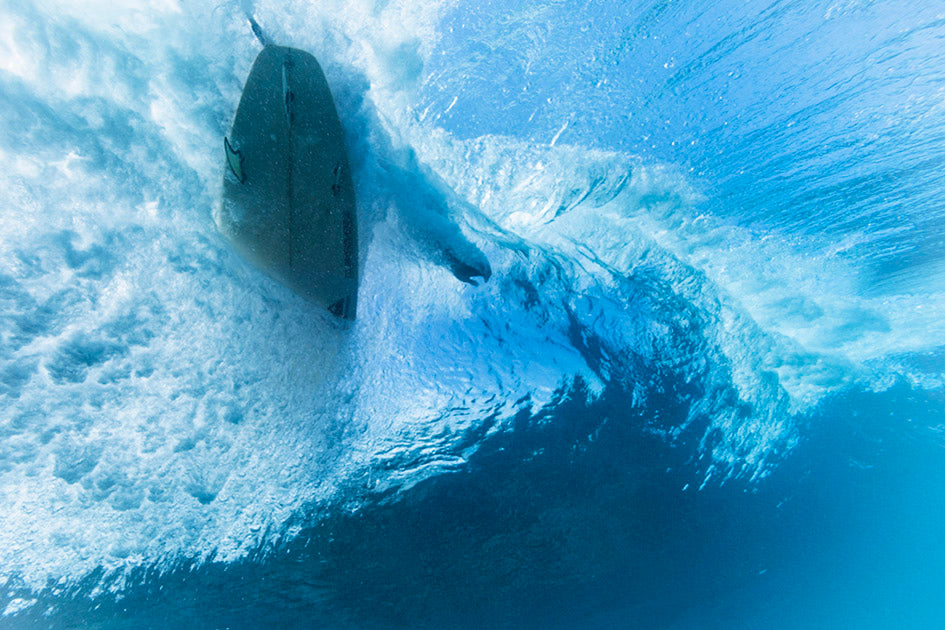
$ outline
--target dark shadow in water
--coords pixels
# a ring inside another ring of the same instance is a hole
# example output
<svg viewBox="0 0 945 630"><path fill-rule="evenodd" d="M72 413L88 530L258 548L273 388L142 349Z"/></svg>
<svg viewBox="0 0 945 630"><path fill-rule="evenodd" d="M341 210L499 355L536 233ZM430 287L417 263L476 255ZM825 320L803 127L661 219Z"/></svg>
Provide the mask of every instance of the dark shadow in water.
<svg viewBox="0 0 945 630"><path fill-rule="evenodd" d="M461 472L434 477L399 495L374 502L353 514L337 510L324 515L305 534L268 557L179 569L164 576L146 575L117 602L105 597L91 602L81 591L44 600L21 616L0 622L4 627L213 628L638 628L653 629L942 628L945 621L945 543L941 541L945 511L945 438L934 430L945 406L942 395L917 394L902 386L881 394L852 392L826 402L810 420L805 439L768 479L754 485L736 481L698 491L681 489L696 478L695 448L685 435L674 448L641 430L650 411L634 409L626 395L610 393L588 407L575 395L544 416L516 418L514 428L488 441ZM52 603L56 609L49 618L40 614Z"/></svg>

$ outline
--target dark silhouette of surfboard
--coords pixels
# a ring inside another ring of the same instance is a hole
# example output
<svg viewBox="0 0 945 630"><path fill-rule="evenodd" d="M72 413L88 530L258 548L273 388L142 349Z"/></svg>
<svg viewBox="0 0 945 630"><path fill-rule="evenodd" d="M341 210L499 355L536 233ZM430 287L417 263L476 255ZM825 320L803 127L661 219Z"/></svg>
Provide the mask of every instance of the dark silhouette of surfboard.
<svg viewBox="0 0 945 630"><path fill-rule="evenodd" d="M355 198L349 163L345 151L342 127L326 80L316 58L302 50L267 44L257 57L245 85L229 136L223 140L226 157L222 202L215 217L219 229L233 242L241 254L306 298L344 319L355 318L358 283L358 255Z"/></svg>

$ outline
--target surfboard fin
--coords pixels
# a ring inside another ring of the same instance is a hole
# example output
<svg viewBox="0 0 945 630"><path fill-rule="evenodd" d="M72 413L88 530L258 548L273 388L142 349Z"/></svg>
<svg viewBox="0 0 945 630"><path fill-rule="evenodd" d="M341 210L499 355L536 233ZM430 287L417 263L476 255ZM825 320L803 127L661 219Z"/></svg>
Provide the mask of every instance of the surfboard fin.
<svg viewBox="0 0 945 630"><path fill-rule="evenodd" d="M242 167L243 161L243 157L240 151L233 148L228 139L224 137L225 150L227 162L231 170L240 183L245 183L245 173Z"/></svg>
<svg viewBox="0 0 945 630"><path fill-rule="evenodd" d="M353 320L355 315L354 310L354 302L349 296L334 303L328 307L328 311L334 315L349 320Z"/></svg>

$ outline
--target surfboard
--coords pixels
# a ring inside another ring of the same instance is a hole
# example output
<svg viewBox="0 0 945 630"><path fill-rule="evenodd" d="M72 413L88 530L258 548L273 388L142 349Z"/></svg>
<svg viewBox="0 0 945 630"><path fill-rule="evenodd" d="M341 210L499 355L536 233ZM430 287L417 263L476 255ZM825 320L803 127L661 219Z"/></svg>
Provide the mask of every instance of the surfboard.
<svg viewBox="0 0 945 630"><path fill-rule="evenodd" d="M292 289L337 316L351 320L355 318L358 284L358 259L356 212L354 190L339 117L322 69L312 54L293 48L268 45L258 54L247 79L229 135L224 139L225 165L222 199L215 216L218 229L231 240L241 254Z"/></svg>

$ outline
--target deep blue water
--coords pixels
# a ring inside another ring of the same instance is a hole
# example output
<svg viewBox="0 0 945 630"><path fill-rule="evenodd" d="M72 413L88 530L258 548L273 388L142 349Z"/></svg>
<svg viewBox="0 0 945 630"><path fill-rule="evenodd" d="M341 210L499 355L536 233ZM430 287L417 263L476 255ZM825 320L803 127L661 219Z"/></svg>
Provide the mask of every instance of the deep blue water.
<svg viewBox="0 0 945 630"><path fill-rule="evenodd" d="M255 2L254 14L275 41L313 52L325 68L347 136L358 200L362 274L357 321L345 328L237 256L212 222L224 168L221 145L258 46L238 5L166 1L143 7L131 2L0 2L0 460L0 628L346 628L939 629L945 625L945 8L936 4L865 0L722 2ZM450 272L456 258L493 271L481 287L461 282Z"/></svg>

